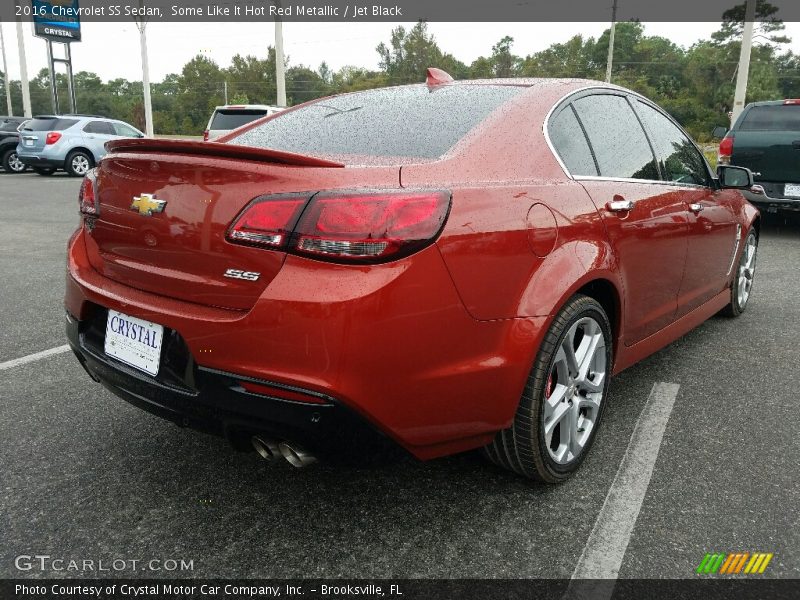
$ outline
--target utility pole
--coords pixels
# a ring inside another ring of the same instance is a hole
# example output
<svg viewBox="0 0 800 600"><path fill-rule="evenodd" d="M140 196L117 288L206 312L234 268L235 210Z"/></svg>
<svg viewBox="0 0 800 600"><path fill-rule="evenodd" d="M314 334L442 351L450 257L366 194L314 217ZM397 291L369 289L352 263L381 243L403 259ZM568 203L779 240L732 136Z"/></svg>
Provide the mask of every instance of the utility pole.
<svg viewBox="0 0 800 600"><path fill-rule="evenodd" d="M23 104L24 116L28 118L32 118L32 113L26 57L22 23L19 17L17 19L17 35L19 51L20 69Z"/></svg>
<svg viewBox="0 0 800 600"><path fill-rule="evenodd" d="M228 106L228 84L226 79L224 82L224 104Z"/></svg>
<svg viewBox="0 0 800 600"><path fill-rule="evenodd" d="M746 97L752 44L756 5L756 0L747 0L745 12L745 18L739 62L731 124L735 123L744 108Z"/></svg>
<svg viewBox="0 0 800 600"><path fill-rule="evenodd" d="M616 22L617 0L613 0L612 11L612 16L609 39L609 44L607 60L607 65L605 81L610 84L611 80L611 77L613 61L614 46Z"/></svg>
<svg viewBox="0 0 800 600"><path fill-rule="evenodd" d="M142 64L145 119L145 132L148 137L154 137L152 106L150 85L149 66L147 47L146 29L147 21L146 17L142 16L141 18L135 20L140 36L141 60ZM139 7L143 8L143 0L139 0ZM143 9L141 15L145 13Z"/></svg>
<svg viewBox="0 0 800 600"><path fill-rule="evenodd" d="M275 17L275 42L276 64L277 100L278 107L285 107L287 103L286 99L285 78L285 70L283 45L282 22L279 16ZM281 8L280 0L273 0L277 8Z"/></svg>
<svg viewBox="0 0 800 600"><path fill-rule="evenodd" d="M13 110L10 87L10 80L8 72L6 57L4 37L2 23L0 23L0 49L2 52L2 58L4 78L4 85L6 94L7 106L7 113L9 116L13 116Z"/></svg>

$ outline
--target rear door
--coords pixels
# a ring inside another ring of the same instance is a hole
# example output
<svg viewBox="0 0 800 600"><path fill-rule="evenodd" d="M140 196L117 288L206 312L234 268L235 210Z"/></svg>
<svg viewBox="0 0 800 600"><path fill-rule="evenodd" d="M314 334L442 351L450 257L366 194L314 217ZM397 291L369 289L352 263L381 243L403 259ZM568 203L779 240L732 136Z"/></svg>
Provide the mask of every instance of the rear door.
<svg viewBox="0 0 800 600"><path fill-rule="evenodd" d="M800 104L782 104L751 105L735 126L731 164L748 167L756 173L755 180L761 182L772 182L782 184L800 184ZM770 195L783 196L785 185L781 185L776 189L767 189Z"/></svg>
<svg viewBox="0 0 800 600"><path fill-rule="evenodd" d="M633 103L647 131L659 162L663 178L680 193L688 214L688 248L687 261L679 292L677 317L683 316L710 299L724 289L738 239L738 233L733 203L739 192L715 189L706 162L692 141L672 120L650 104L635 99Z"/></svg>
<svg viewBox="0 0 800 600"><path fill-rule="evenodd" d="M661 181L654 154L639 120L625 96L614 92L592 92L573 101L572 108L588 138L594 159L594 172L573 173L593 199L602 217L617 258L624 288L623 329L624 344L630 345L642 340L669 324L675 318L678 294L687 254L688 215L681 191Z"/></svg>
<svg viewBox="0 0 800 600"><path fill-rule="evenodd" d="M116 139L118 139L112 123L108 121L94 120L86 124L83 129L83 136L87 146L92 152L97 161L104 156L106 152L104 147L106 142Z"/></svg>

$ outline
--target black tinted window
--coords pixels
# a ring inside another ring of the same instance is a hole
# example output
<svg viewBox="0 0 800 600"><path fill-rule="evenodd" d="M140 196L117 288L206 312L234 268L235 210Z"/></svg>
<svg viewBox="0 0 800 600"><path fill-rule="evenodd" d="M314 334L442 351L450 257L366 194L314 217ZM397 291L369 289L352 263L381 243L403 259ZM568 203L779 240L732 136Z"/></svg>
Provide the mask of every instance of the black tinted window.
<svg viewBox="0 0 800 600"><path fill-rule="evenodd" d="M778 131L783 130L796 131L800 131L800 105L796 104L792 105L770 105L754 106L747 112L738 128L742 130L760 131Z"/></svg>
<svg viewBox="0 0 800 600"><path fill-rule="evenodd" d="M557 152L571 174L576 175L594 176L598 175L597 169L584 133L570 105L550 119L549 132L551 140Z"/></svg>
<svg viewBox="0 0 800 600"><path fill-rule="evenodd" d="M7 132L11 132L16 131L22 121L6 120L2 120L4 121L0 121L0 131Z"/></svg>
<svg viewBox="0 0 800 600"><path fill-rule="evenodd" d="M267 115L268 111L262 109L260 110L219 110L215 112L210 128L212 130L229 130L237 128Z"/></svg>
<svg viewBox="0 0 800 600"><path fill-rule="evenodd" d="M656 110L644 103L637 101L638 111L648 132L662 170L663 178L668 181L704 185L708 183L708 175L703 158L689 138L668 118Z"/></svg>
<svg viewBox="0 0 800 600"><path fill-rule="evenodd" d="M601 176L655 180L659 179L657 167L645 134L635 114L625 98L621 96L603 94L580 98L573 103L579 117L585 129L594 152Z"/></svg>
<svg viewBox="0 0 800 600"><path fill-rule="evenodd" d="M38 118L34 118L27 122L23 130L32 131L62 131L76 124L78 121L74 119Z"/></svg>
<svg viewBox="0 0 800 600"><path fill-rule="evenodd" d="M444 154L490 113L526 88L515 86L477 85L467 84L435 87L414 86L379 89L333 97L284 113L236 137L232 143L277 149L284 151L325 156L367 156L436 158Z"/></svg>
<svg viewBox="0 0 800 600"><path fill-rule="evenodd" d="M88 133L104 135L116 135L112 123L103 121L93 121L84 126L84 132Z"/></svg>

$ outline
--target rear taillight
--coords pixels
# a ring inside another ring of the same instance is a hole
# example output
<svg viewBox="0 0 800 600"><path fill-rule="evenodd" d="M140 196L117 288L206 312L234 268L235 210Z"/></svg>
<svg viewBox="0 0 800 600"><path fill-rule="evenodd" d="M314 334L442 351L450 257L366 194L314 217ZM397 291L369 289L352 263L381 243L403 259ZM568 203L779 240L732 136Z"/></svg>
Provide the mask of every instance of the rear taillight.
<svg viewBox="0 0 800 600"><path fill-rule="evenodd" d="M732 135L728 134L721 141L719 146L718 157L718 164L730 164L730 161L733 149L734 143L734 139Z"/></svg>
<svg viewBox="0 0 800 600"><path fill-rule="evenodd" d="M45 140L46 145L50 145L54 144L60 140L63 134L59 132L48 132L46 138L46 142Z"/></svg>
<svg viewBox="0 0 800 600"><path fill-rule="evenodd" d="M79 209L81 214L93 216L98 216L100 211L99 200L97 193L97 170L96 168L89 171L84 178L79 193Z"/></svg>
<svg viewBox="0 0 800 600"><path fill-rule="evenodd" d="M800 105L800 99L785 99L783 103L785 105Z"/></svg>
<svg viewBox="0 0 800 600"><path fill-rule="evenodd" d="M308 199L293 197L264 197L253 200L228 231L228 241L274 248L336 262L381 262L406 256L430 244L443 228L450 206L450 193L441 191L421 191L417 192L321 192Z"/></svg>
<svg viewBox="0 0 800 600"><path fill-rule="evenodd" d="M203 141L208 141L209 139L209 130L205 130L203 134Z"/></svg>
<svg viewBox="0 0 800 600"><path fill-rule="evenodd" d="M353 261L392 258L409 254L428 244L440 231L448 213L450 196L442 192L425 192L416 193L332 194L320 194L314 197L303 214L294 232L294 249L300 253L325 258Z"/></svg>
<svg viewBox="0 0 800 600"><path fill-rule="evenodd" d="M290 235L308 199L308 195L299 197L295 196L266 196L257 198L251 202L229 230L227 236L229 241L274 248L282 248L286 247Z"/></svg>

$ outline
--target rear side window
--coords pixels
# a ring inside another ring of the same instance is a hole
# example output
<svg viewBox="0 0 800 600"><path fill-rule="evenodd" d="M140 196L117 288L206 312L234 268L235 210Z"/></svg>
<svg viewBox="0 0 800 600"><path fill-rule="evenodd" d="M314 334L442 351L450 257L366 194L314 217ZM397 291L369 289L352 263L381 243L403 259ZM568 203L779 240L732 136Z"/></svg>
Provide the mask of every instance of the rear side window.
<svg viewBox="0 0 800 600"><path fill-rule="evenodd" d="M126 137L136 138L139 137L140 133L132 127L128 125L123 123L115 122L113 125L116 135Z"/></svg>
<svg viewBox="0 0 800 600"><path fill-rule="evenodd" d="M599 94L580 98L573 103L577 114L586 131L602 177L660 180L659 174L653 154L641 125L625 97L609 94Z"/></svg>
<svg viewBox="0 0 800 600"><path fill-rule="evenodd" d="M286 112L236 137L232 143L312 155L345 157L350 156L404 157L434 159L444 154L493 111L526 89L518 86L478 85L461 84L430 88L426 86L410 86L366 91L329 98Z"/></svg>
<svg viewBox="0 0 800 600"><path fill-rule="evenodd" d="M796 104L792 105L769 105L753 106L745 115L738 129L745 131L800 131L800 105Z"/></svg>
<svg viewBox="0 0 800 600"><path fill-rule="evenodd" d="M571 106L568 106L550 120L549 132L552 143L571 175L597 176L598 172L588 142Z"/></svg>
<svg viewBox="0 0 800 600"><path fill-rule="evenodd" d="M231 130L247 124L251 122L267 115L269 111L261 109L254 109L252 110L217 110L214 114L210 128L212 130Z"/></svg>
<svg viewBox="0 0 800 600"><path fill-rule="evenodd" d="M649 134L666 181L703 185L708 185L708 174L704 160L690 139L668 118L650 106L640 101L636 101L638 111Z"/></svg>
<svg viewBox="0 0 800 600"><path fill-rule="evenodd" d="M92 121L85 126L83 130L85 133L105 135L116 135L113 125L109 122L101 121Z"/></svg>
<svg viewBox="0 0 800 600"><path fill-rule="evenodd" d="M24 130L29 131L63 131L76 124L79 120L71 119L47 119L33 118L25 124Z"/></svg>

